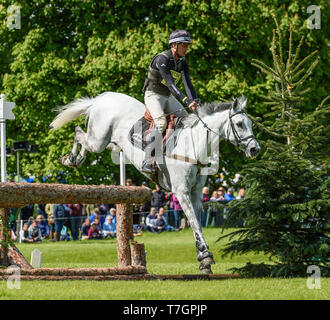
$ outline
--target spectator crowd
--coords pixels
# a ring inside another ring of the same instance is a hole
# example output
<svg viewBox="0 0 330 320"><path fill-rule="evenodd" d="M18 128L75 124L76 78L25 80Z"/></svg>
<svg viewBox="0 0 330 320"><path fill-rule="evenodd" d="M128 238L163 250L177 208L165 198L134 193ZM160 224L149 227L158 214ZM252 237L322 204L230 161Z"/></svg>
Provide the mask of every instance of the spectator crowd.
<svg viewBox="0 0 330 320"><path fill-rule="evenodd" d="M40 242L45 239L53 241L70 240L84 240L114 238L116 237L116 205L112 204L84 205L86 204L55 204L39 205L30 204L17 211L19 209L11 209L10 226L12 229L12 239L15 240L19 237L20 241L29 243L34 242ZM170 192L164 192L157 184L150 201L141 205L134 205L133 226L135 236L140 235L142 231L149 231L155 233L159 233L169 231L179 231L190 225L184 214L178 199ZM201 218L202 227L214 226L219 227L224 223L226 217L225 213L226 209L215 205L216 203L225 204L235 199L233 187L227 190L222 186L212 192L211 197L208 186L204 188L202 193L203 199L203 208ZM245 189L239 189L236 199L243 199L245 194ZM129 178L126 183L127 186L134 185ZM145 182L141 186L148 186ZM18 219L19 223L15 224Z"/></svg>

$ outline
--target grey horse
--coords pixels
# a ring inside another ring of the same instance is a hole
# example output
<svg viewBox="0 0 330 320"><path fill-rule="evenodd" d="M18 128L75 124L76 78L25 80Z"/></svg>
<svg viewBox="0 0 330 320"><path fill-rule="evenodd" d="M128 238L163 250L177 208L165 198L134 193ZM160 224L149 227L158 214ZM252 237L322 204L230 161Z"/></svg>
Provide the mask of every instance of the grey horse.
<svg viewBox="0 0 330 320"><path fill-rule="evenodd" d="M226 140L241 148L247 157L252 157L258 154L260 147L253 134L251 121L245 112L247 99L243 96L227 103L207 103L200 106L197 113L187 113L183 119L180 129L174 131L171 136L176 138L168 140L175 141L166 147L166 153L160 147L156 153L158 172L157 180L159 185L165 190L173 192L177 197L193 231L197 253L197 258L200 263L199 269L203 273L212 273L211 266L215 262L203 235L201 223L202 201L202 191L208 175L217 173L219 158L219 140ZM80 127L76 127L73 148L70 155L61 157L62 165L80 167L85 157L87 151L100 153L106 148L116 152L123 151L128 160L140 171L144 157L144 151L129 141L128 136L130 131L144 115L146 106L134 98L124 94L112 92L106 92L94 98L84 98L76 100L65 106L58 109L59 113L50 125L52 129L57 129L81 115L86 115L88 122L86 134ZM142 173L150 178L149 174ZM81 144L80 152L78 149Z"/></svg>

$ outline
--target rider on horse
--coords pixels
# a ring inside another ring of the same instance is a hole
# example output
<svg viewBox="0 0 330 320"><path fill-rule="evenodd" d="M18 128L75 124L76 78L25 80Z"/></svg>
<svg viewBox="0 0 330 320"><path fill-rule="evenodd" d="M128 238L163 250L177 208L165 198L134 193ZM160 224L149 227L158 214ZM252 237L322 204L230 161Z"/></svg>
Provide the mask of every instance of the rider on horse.
<svg viewBox="0 0 330 320"><path fill-rule="evenodd" d="M169 40L170 49L155 56L151 61L147 78L143 89L145 92L145 104L154 122L154 128L151 132L148 144L145 150L145 159L142 165L142 171L149 173L153 173L153 157L155 150L155 144L151 142L155 140L157 134L161 134L166 130L167 124L166 114L174 114L177 116L184 116L187 114L182 104L192 110L196 110L199 104L199 100L190 79L189 66L184 58L191 42L190 36L188 32L184 30L176 30L171 33ZM171 70L181 73L185 88L186 96L175 85Z"/></svg>

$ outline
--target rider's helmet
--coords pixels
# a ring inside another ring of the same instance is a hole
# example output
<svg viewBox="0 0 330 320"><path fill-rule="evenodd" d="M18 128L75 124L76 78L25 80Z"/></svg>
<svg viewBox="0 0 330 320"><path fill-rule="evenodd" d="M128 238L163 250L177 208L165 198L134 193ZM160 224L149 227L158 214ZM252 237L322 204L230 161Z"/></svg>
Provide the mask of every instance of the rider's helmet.
<svg viewBox="0 0 330 320"><path fill-rule="evenodd" d="M169 44L176 43L189 43L190 45L191 41L190 34L185 30L175 30L170 34L169 43Z"/></svg>

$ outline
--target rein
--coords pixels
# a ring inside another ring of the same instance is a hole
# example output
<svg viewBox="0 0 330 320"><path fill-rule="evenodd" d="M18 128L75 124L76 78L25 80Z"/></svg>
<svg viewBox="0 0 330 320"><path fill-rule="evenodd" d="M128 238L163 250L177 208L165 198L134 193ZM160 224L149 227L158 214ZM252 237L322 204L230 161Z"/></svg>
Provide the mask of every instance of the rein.
<svg viewBox="0 0 330 320"><path fill-rule="evenodd" d="M246 113L242 110L237 112L231 115L232 107L229 111L229 124L227 128L227 130L226 139L229 140L229 130L231 129L233 133L236 142L239 149L243 150L242 146L242 142L246 140L250 139L247 144L245 149L247 149L250 143L255 137L253 134L243 138L240 137L235 127L232 119L235 115L240 114L244 114ZM207 123L205 123L196 110L191 111L196 115L198 119L203 125L206 128L207 132L207 142L208 140L209 131L221 137L221 135L217 132L210 128ZM182 157L177 155L173 155L172 158L183 161L197 164L200 166L205 166L198 161L187 157ZM166 115L172 114L176 112L175 110L175 112L171 112L167 114ZM188 107L182 107L185 109ZM207 153L209 153L209 149L208 151ZM209 144L208 147L209 148Z"/></svg>

